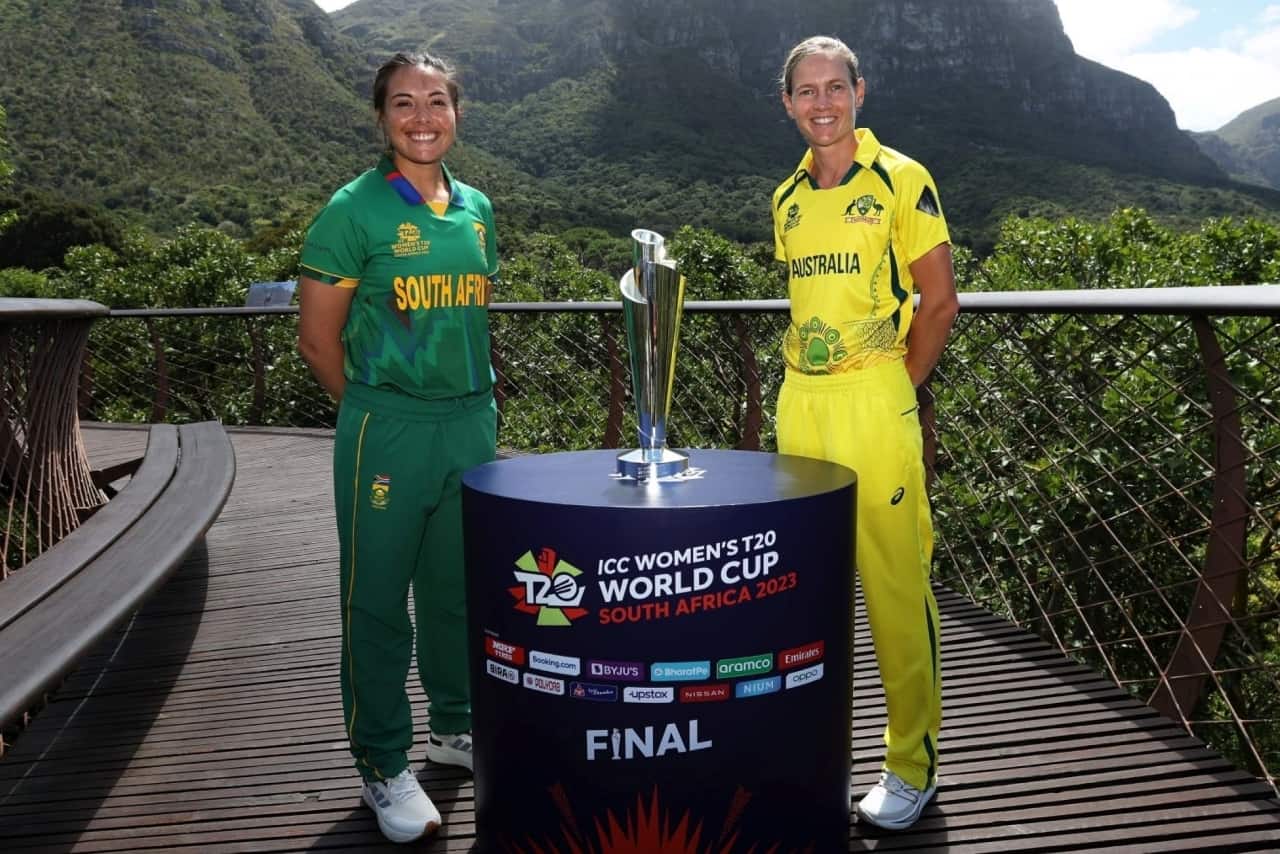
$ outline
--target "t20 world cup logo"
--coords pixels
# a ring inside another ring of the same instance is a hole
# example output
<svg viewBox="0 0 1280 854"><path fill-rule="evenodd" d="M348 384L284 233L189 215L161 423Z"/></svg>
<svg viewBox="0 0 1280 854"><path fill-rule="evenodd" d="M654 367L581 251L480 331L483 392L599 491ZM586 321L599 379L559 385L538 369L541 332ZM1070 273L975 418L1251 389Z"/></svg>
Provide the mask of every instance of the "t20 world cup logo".
<svg viewBox="0 0 1280 854"><path fill-rule="evenodd" d="M536 624L540 626L566 626L589 612L579 606L585 593L585 586L580 580L581 570L558 558L556 550L544 546L536 556L530 551L521 556L515 563L519 569L513 573L518 585L507 589L516 600L515 610L537 615Z"/></svg>

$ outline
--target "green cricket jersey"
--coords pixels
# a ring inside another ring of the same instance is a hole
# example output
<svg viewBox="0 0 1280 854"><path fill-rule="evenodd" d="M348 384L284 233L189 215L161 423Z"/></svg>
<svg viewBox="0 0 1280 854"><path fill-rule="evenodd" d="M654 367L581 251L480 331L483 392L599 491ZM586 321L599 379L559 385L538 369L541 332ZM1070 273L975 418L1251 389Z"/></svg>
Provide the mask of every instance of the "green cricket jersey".
<svg viewBox="0 0 1280 854"><path fill-rule="evenodd" d="M301 254L301 274L333 286L356 289L342 337L345 349L345 375L349 381L425 399L443 399L487 391L492 386L487 315L491 286L498 264L492 206L485 194L457 180L445 169L452 196L440 213L432 209L397 171L389 157L336 192L310 226Z"/></svg>

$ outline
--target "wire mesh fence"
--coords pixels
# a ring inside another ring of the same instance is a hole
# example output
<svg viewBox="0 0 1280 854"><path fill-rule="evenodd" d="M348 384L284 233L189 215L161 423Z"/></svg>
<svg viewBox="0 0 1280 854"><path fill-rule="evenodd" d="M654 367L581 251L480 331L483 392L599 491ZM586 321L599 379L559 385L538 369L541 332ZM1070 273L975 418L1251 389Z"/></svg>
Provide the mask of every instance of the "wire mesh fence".
<svg viewBox="0 0 1280 854"><path fill-rule="evenodd" d="M1224 308L1216 299L1146 301L1139 290L1122 300L1092 301L1086 292L1072 305L1045 306L1010 295L996 308L966 294L951 343L922 398L936 530L935 573L940 581L1036 633L1160 710L1275 788L1280 756L1280 425L1275 402L1280 389L1280 301L1275 288L1256 287L1247 295ZM225 423L299 427L332 427L336 410L295 355L295 315L231 310L220 314L119 312L94 327L83 387L82 418L105 421L220 420ZM634 445L626 349L617 306L494 307L491 318L500 415L499 445L537 452ZM669 432L672 447L775 449L773 405L783 374L778 344L787 320L784 304L689 305L682 326Z"/></svg>

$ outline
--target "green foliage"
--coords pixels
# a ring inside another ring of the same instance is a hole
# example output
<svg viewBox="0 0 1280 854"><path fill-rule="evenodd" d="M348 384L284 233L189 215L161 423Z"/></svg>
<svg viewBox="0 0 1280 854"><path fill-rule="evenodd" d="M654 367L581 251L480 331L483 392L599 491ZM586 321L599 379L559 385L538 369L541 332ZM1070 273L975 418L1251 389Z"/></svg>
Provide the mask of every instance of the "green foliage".
<svg viewBox="0 0 1280 854"><path fill-rule="evenodd" d="M43 274L20 267L0 268L0 297L19 298L48 298L52 296L50 286L47 277Z"/></svg>
<svg viewBox="0 0 1280 854"><path fill-rule="evenodd" d="M65 272L52 279L62 295L93 299L112 308L149 308L183 306L193 307L243 305L249 284L262 279L262 260L247 253L235 239L212 229L185 227L171 240L154 240L138 230L126 235L118 251L102 245L79 247L68 252L65 261Z"/></svg>
<svg viewBox="0 0 1280 854"><path fill-rule="evenodd" d="M213 4L186 0L162 3L95 4L87 13L82 3L54 0L37 4L0 0L0 100L7 108L21 188L55 192L68 199L104 207L162 234L172 234L181 224L200 223L244 235L253 221L286 222L302 208L314 208L373 158L373 120L355 92L352 44L335 34L326 16L311 4L286 4L270 0L248 4Z"/></svg>
<svg viewBox="0 0 1280 854"><path fill-rule="evenodd" d="M61 266L67 250L76 246L100 244L119 250L123 242L123 230L118 221L99 208L53 196L28 191L17 197L0 197L0 217L11 211L14 220L0 235L0 267L18 266L36 269Z"/></svg>
<svg viewBox="0 0 1280 854"><path fill-rule="evenodd" d="M1255 183L1275 189L1280 189L1280 118L1280 98L1273 99L1249 109L1215 132L1193 134L1200 147L1226 171L1239 180Z"/></svg>
<svg viewBox="0 0 1280 854"><path fill-rule="evenodd" d="M13 172L13 168L8 161L8 147L6 137L6 128L7 118L4 108L0 105L0 191L6 190ZM0 211L0 234L17 219L16 211L9 211Z"/></svg>
<svg viewBox="0 0 1280 854"><path fill-rule="evenodd" d="M723 4L696 3L697 32L672 47L661 15L642 17L620 0L583 0L569 16L562 2L462 3L451 0L367 0L327 17L311 4L276 0L220 4L195 0L95 5L91 15L70 0L30 3L0 0L0 99L8 113L19 186L105 208L124 221L166 236L195 223L254 240L254 253L308 220L331 193L374 162L379 148L366 94L375 64L393 50L426 47L457 60L464 85L461 143L449 157L459 177L491 195L504 243L521 233L597 229L621 239L637 225L671 233L688 224L746 243L770 239L769 193L802 156L803 145L772 90L783 11L758 3L752 14L726 15ZM1140 206L1162 225L1187 229L1212 216L1276 218L1280 193L1213 182L1212 168L1170 123L1143 126L1144 149L1135 153L1131 132L1092 125L1088 134L1060 132L1050 111L1029 112L1023 103L954 74L952 87L895 78L895 86L874 88L866 118L883 139L934 169L956 241L989 255L1006 216L1098 219L1119 206ZM565 238L585 262L616 276L619 252ZM846 20L848 3L806 0L829 21ZM1057 34L1007 32L1013 54L1026 50L1030 38ZM1116 82L1090 77L1102 90Z"/></svg>
<svg viewBox="0 0 1280 854"><path fill-rule="evenodd" d="M1105 223L1091 223L1073 218L1057 221L1040 218L1005 220L995 252L960 279L972 289L997 291L1248 284L1277 281L1280 271L1280 226L1259 220L1209 219L1195 232L1181 233L1157 224L1145 210L1127 208L1116 211Z"/></svg>

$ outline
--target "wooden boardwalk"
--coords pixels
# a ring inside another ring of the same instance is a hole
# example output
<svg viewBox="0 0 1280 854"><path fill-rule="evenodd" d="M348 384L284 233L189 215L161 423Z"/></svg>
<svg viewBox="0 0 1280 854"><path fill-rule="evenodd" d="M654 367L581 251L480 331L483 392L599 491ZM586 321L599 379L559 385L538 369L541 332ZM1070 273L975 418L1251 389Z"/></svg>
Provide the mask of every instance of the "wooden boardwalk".
<svg viewBox="0 0 1280 854"><path fill-rule="evenodd" d="M382 841L369 811L361 805L343 734L339 693L336 547L329 480L330 438L322 433L231 431L238 458L238 479L222 516L176 576L71 678L0 766L0 850L7 852L405 850ZM877 833L851 824L849 851L1069 851L1280 850L1280 808L1271 791L1090 671L1074 665L1038 640L941 588L945 709L941 793L915 828L900 834ZM466 773L424 763L420 744L414 749L423 783L447 822L437 839L408 848L440 852L470 850L475 829L471 780ZM861 654L855 671L853 791L859 795L875 782L881 750L882 698L872 656ZM85 430L95 468L140 454L146 434L136 429L89 426ZM424 701L413 679L409 680L421 737ZM860 620L856 643L866 651L871 643Z"/></svg>

